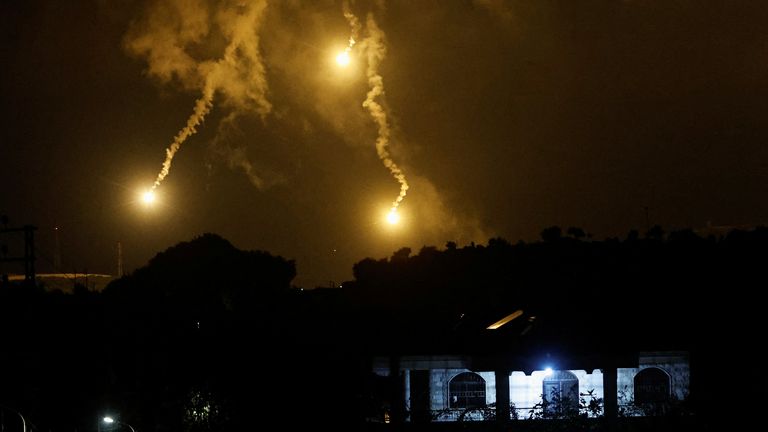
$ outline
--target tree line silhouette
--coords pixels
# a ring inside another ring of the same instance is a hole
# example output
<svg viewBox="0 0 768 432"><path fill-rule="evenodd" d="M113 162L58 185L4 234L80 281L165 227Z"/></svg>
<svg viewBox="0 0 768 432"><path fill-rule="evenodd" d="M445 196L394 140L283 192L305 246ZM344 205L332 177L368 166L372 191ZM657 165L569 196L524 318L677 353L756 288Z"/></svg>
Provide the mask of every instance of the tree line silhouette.
<svg viewBox="0 0 768 432"><path fill-rule="evenodd" d="M115 412L141 430L200 431L252 428L273 418L291 425L333 424L336 428L357 428L383 400L396 400L397 384L370 374L372 357L423 354L509 355L512 370L531 370L543 355L558 355L564 363L632 354L645 350L688 350L692 357L691 402L703 416L720 409L726 394L743 408L756 409L765 402L766 375L758 371L748 380L738 380L738 372L757 363L756 347L742 341L760 339L768 228L732 231L723 237L703 236L689 229L666 233L658 226L641 235L634 230L622 239L594 240L579 228L550 227L541 232L541 241L511 243L499 237L485 244L425 246L416 253L405 247L382 259L365 258L353 266L354 279L338 289L303 290L290 285L296 273L294 261L260 251L241 251L216 234L206 234L157 254L146 266L112 283L100 294L81 287L70 295L29 286L5 284L0 288L0 325L4 328L0 364L0 403L22 410L39 430L96 430L100 413ZM495 333L484 327L515 310L524 310L524 315Z"/></svg>

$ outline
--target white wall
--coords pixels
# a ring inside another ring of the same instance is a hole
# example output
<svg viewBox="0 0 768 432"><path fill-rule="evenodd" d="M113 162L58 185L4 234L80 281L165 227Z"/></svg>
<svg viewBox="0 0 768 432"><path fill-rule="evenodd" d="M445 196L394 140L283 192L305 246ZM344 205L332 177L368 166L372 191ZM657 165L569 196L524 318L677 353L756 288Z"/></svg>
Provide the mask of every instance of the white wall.
<svg viewBox="0 0 768 432"><path fill-rule="evenodd" d="M618 402L620 406L628 404L634 400L634 377L641 371L646 368L655 367L660 369L667 373L670 377L670 388L672 399L682 400L688 397L690 382L690 369L688 357L686 353L676 352L644 352L639 355L639 368L618 368L617 375Z"/></svg>
<svg viewBox="0 0 768 432"><path fill-rule="evenodd" d="M510 394L510 402L514 404L520 419L529 417L529 410L542 401L543 381L547 374L545 371L533 371L530 376L521 371L513 371L509 378ZM586 393L591 390L596 398L604 398L603 385L603 375L600 370L596 370L590 373L584 370L569 370L579 379L579 394Z"/></svg>

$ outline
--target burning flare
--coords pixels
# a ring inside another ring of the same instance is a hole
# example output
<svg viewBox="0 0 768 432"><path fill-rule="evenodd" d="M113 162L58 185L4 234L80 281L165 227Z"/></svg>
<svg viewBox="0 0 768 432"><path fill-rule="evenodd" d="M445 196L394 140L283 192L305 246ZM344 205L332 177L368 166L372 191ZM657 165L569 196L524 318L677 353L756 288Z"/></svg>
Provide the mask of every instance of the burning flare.
<svg viewBox="0 0 768 432"><path fill-rule="evenodd" d="M389 212L386 217L387 222L392 225L394 225L398 224L400 220L400 216L396 208L392 208Z"/></svg>
<svg viewBox="0 0 768 432"><path fill-rule="evenodd" d="M156 199L155 192L154 194L153 190L148 190L142 194L142 200L146 205L150 205L154 203Z"/></svg>
<svg viewBox="0 0 768 432"><path fill-rule="evenodd" d="M349 55L349 52L345 50L337 55L336 60L337 64L342 67L347 67L350 63L351 59Z"/></svg>

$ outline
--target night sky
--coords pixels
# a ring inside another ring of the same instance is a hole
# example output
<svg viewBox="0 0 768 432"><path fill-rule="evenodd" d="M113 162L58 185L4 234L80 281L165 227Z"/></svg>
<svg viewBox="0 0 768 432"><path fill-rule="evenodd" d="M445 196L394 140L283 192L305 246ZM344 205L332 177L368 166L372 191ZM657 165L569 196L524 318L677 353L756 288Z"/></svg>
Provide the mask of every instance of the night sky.
<svg viewBox="0 0 768 432"><path fill-rule="evenodd" d="M0 2L0 211L15 225L38 225L38 271L116 273L116 241L122 241L126 271L142 266L157 252L206 232L218 233L242 249L262 249L297 261L297 285L310 288L351 279L352 264L366 257L384 258L401 247L444 246L447 241L484 243L493 236L534 241L545 226L581 227L599 239L658 224L668 229L765 224L768 216L768 2L649 0L574 1L450 0L354 1L350 5L362 28L347 68L338 67L333 58L347 46L351 31L340 1L92 0L88 1L4 0ZM385 93L377 98L387 118L391 158L403 171L411 188L400 206L401 224L391 227L384 219L400 187L376 154L379 127L363 104L370 87L368 75L371 36L378 36L387 53L378 66ZM167 148L186 123L206 86L214 89L211 111L179 150L151 208L138 199L157 177ZM53 269L54 226L60 226L62 269ZM225 53L236 37L245 37L228 61Z"/></svg>

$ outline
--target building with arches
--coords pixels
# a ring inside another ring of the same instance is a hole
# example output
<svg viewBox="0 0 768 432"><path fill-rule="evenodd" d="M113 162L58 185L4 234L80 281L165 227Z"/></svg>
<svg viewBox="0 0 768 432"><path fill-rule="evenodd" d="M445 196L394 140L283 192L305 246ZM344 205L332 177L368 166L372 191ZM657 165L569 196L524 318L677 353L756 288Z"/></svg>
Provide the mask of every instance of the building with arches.
<svg viewBox="0 0 768 432"><path fill-rule="evenodd" d="M380 376L392 376L396 369L403 389L402 399L407 414L405 420L418 419L434 421L487 420L494 418L501 412L512 419L563 418L576 415L603 416L607 404L614 403L619 414L625 416L644 416L664 414L672 402L686 400L689 391L690 377L688 354L684 352L640 352L629 367L615 367L613 373L607 369L555 369L543 364L541 369L527 371L515 370L513 363L509 368L497 367L486 370L481 359L468 356L404 356L397 359L395 369L391 358L380 357L374 360L374 373ZM501 409L501 405L509 406L509 410Z"/></svg>

